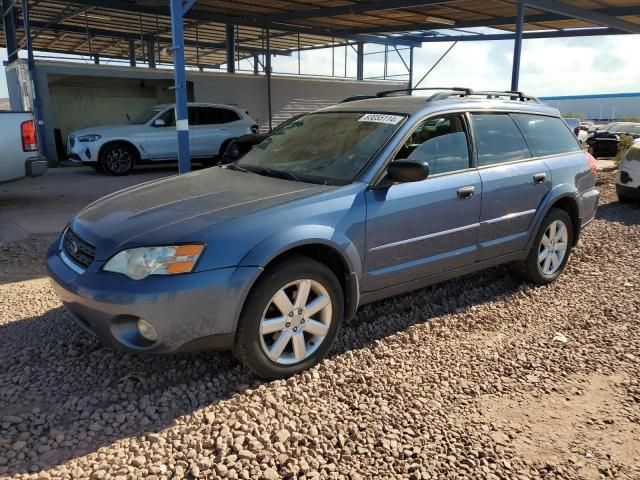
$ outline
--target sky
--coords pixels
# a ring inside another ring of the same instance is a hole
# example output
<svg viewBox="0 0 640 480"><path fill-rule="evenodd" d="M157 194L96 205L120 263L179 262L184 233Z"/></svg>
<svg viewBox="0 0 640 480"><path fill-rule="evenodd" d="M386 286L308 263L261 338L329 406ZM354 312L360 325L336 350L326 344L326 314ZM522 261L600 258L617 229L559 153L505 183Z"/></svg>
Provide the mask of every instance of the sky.
<svg viewBox="0 0 640 480"><path fill-rule="evenodd" d="M520 89L529 94L539 96L634 92L640 91L640 71L637 60L637 54L640 50L640 35L623 35L619 36L581 37L558 39L536 39L524 40L521 66ZM510 86L513 40L486 42L459 42L421 86L462 86L477 89L507 90ZM452 43L431 43L414 50L414 78L419 80ZM302 73L324 75L331 73L331 49L302 52ZM365 56L365 76L383 75L383 54ZM298 61L296 53L290 57L276 57L273 62L274 71L296 73ZM389 73L403 74L407 72L402 63L393 52L390 56ZM335 49L335 70L337 75L344 73L344 49ZM6 79L0 65L0 98L7 96ZM349 49L348 75L355 75L355 53ZM382 47L378 45L367 45L365 51L379 51ZM0 48L0 60L6 60L6 51Z"/></svg>

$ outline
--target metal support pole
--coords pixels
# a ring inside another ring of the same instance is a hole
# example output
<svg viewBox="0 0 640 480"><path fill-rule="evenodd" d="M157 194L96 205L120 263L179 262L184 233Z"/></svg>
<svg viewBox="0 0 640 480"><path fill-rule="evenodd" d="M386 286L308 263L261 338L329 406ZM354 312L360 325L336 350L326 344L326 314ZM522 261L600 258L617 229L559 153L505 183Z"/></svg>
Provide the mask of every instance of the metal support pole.
<svg viewBox="0 0 640 480"><path fill-rule="evenodd" d="M517 19L515 36L514 49L511 84L511 91L517 91L519 86L520 65L524 22L525 4L525 0L518 0L517 9Z"/></svg>
<svg viewBox="0 0 640 480"><path fill-rule="evenodd" d="M301 75L301 56L300 47L300 33L298 33L297 36L297 61L298 71L298 75Z"/></svg>
<svg viewBox="0 0 640 480"><path fill-rule="evenodd" d="M357 80L363 80L364 74L364 44L361 42L357 42Z"/></svg>
<svg viewBox="0 0 640 480"><path fill-rule="evenodd" d="M265 66L267 81L267 94L268 108L269 130L271 131L273 126L272 121L272 103L271 80L271 75L272 71L271 62L270 35L270 30L268 27L266 30L266 53Z"/></svg>
<svg viewBox="0 0 640 480"><path fill-rule="evenodd" d="M178 146L179 173L182 174L191 171L191 165L189 141L189 127L187 97L187 90L184 41L183 9L182 0L170 0L170 4L172 27L172 34L173 44L172 48L174 64L174 69L176 106L175 109Z"/></svg>
<svg viewBox="0 0 640 480"><path fill-rule="evenodd" d="M86 32L89 51L89 55L92 56L93 54L91 35L89 27L88 17L87 12L87 8L85 7L84 11L84 15Z"/></svg>
<svg viewBox="0 0 640 480"><path fill-rule="evenodd" d="M99 65L100 63L100 55L98 54L94 54L93 59L94 59L94 63L95 65Z"/></svg>
<svg viewBox="0 0 640 480"><path fill-rule="evenodd" d="M227 72L231 73L235 72L235 25L226 25L226 58Z"/></svg>
<svg viewBox="0 0 640 480"><path fill-rule="evenodd" d="M258 75L259 73L259 56L256 54L254 54L253 59L253 71L254 75Z"/></svg>
<svg viewBox="0 0 640 480"><path fill-rule="evenodd" d="M198 23L195 24L196 44L196 64L198 68L201 73L204 69L200 64L200 51L199 36L199 32Z"/></svg>
<svg viewBox="0 0 640 480"><path fill-rule="evenodd" d="M34 56L30 26L30 12L28 0L22 0L24 34L27 51L27 59L32 91L32 107L38 138L42 140L38 141L39 146L39 154L44 156L44 135L39 98L37 87L36 70Z"/></svg>
<svg viewBox="0 0 640 480"><path fill-rule="evenodd" d="M18 46L16 34L15 3L11 0L1 0L1 5L2 7L1 12L3 17L4 31L8 58L8 62L10 63L18 59Z"/></svg>
<svg viewBox="0 0 640 480"><path fill-rule="evenodd" d="M130 67L136 67L136 44L135 40L131 39L129 41L129 53Z"/></svg>
<svg viewBox="0 0 640 480"><path fill-rule="evenodd" d="M154 69L157 67L156 62L155 46L155 42L153 38L148 39L147 53L148 51L148 58L149 68Z"/></svg>
<svg viewBox="0 0 640 480"><path fill-rule="evenodd" d="M414 48L412 45L409 49L409 88L414 88L412 87L413 79L414 59Z"/></svg>

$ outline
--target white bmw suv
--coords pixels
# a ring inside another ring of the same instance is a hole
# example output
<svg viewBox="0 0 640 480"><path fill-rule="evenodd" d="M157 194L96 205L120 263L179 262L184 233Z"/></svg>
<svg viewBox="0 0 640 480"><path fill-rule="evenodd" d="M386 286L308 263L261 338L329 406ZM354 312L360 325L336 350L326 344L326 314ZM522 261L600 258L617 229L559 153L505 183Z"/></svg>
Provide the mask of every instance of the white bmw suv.
<svg viewBox="0 0 640 480"><path fill-rule="evenodd" d="M175 161L178 156L178 149L174 105L159 105L127 124L121 125L94 127L72 132L68 137L67 152L71 160L93 166L97 169L113 175L128 175L136 164L170 161ZM189 129L191 160L208 165L216 164L231 140L242 135L259 131L256 122L245 112L233 106L201 103L188 104L190 131Z"/></svg>

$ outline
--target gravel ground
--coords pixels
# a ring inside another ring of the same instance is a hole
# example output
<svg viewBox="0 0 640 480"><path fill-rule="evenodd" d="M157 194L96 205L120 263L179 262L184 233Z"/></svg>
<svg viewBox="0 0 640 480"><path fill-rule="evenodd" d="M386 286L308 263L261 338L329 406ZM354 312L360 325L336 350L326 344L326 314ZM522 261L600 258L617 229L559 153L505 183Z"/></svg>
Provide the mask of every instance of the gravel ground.
<svg viewBox="0 0 640 480"><path fill-rule="evenodd" d="M640 478L640 267L640 207L616 203L610 174L602 174L603 203L596 220L587 230L564 275L552 286L538 288L522 283L505 266L364 307L354 321L345 326L331 358L310 371L282 382L260 383L226 353L153 358L126 355L104 348L73 325L44 278L11 282L7 268L0 286L0 477L29 478L267 478L402 478L421 479ZM11 258L15 245L0 249L0 259ZM34 276L42 266L32 265Z"/></svg>

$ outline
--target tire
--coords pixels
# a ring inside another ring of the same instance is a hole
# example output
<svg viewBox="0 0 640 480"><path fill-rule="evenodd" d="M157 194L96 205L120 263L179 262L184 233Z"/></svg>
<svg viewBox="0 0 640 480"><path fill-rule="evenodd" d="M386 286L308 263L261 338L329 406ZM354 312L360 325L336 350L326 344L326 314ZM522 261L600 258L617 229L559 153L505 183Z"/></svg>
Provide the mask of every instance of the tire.
<svg viewBox="0 0 640 480"><path fill-rule="evenodd" d="M573 224L571 218L567 212L561 209L551 209L541 225L529 254L525 260L514 265L517 272L525 279L539 285L549 284L556 280L564 270L570 256L574 240ZM555 225L556 236L557 240L552 241L551 248L555 248L548 257L542 257L548 248L543 242L543 238L548 239L553 225ZM561 224L564 228L564 234L558 231ZM562 250L563 244L565 248Z"/></svg>
<svg viewBox="0 0 640 480"><path fill-rule="evenodd" d="M124 176L130 174L134 167L137 157L137 153L133 147L127 143L118 142L109 144L103 148L100 157L100 162L103 172L116 176Z"/></svg>
<svg viewBox="0 0 640 480"><path fill-rule="evenodd" d="M271 267L256 282L245 303L239 322L233 351L236 357L259 377L266 380L285 378L308 369L324 358L332 347L339 331L344 314L344 298L341 284L331 270L324 264L303 256L294 256ZM302 281L310 291L302 309L294 304ZM316 308L324 304L322 308L310 314L297 314L311 306ZM320 300L326 296L330 301L326 304ZM261 335L261 327L269 330ZM280 304L278 308L273 300ZM262 322L271 320L270 324ZM296 309L289 314L291 308Z"/></svg>
<svg viewBox="0 0 640 480"><path fill-rule="evenodd" d="M201 164L206 167L212 167L222 165L224 162L224 155L226 151L227 147L232 140L233 139L227 139L221 146L220 150L218 155L213 157L200 160Z"/></svg>

